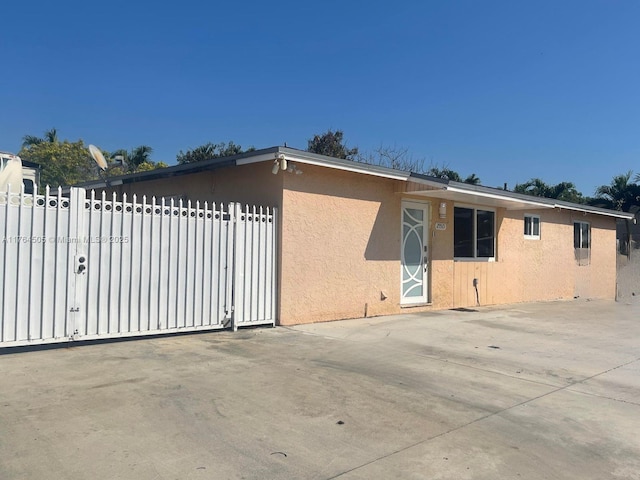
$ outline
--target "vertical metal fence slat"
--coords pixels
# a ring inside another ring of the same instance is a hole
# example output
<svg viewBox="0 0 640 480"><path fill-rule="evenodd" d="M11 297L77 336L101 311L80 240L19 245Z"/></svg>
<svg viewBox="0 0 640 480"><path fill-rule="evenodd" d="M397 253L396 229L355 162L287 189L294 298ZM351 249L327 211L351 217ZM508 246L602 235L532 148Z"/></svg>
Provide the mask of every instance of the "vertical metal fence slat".
<svg viewBox="0 0 640 480"><path fill-rule="evenodd" d="M0 233L19 240L13 244L5 240L0 249L3 261L0 270L0 314L0 346L37 342L65 341L70 339L141 335L167 331L222 328L230 324L233 329L251 324L274 323L276 314L277 248L277 209L266 206L182 201L122 195L120 200L112 193L70 189L71 199L64 197L60 187L55 192L46 186L44 194L8 193L0 199ZM79 273L78 262L82 255L86 269Z"/></svg>
<svg viewBox="0 0 640 480"><path fill-rule="evenodd" d="M190 291L193 287L189 266L190 266L189 257L192 253L192 247L193 237L191 234L192 227L191 214L192 209L190 200L187 201L186 220L183 222L185 231L185 247L183 250L186 254L187 257L184 263L184 280L183 284L184 292L184 305L181 311L184 319L183 326L193 326L192 306L190 301ZM184 217L184 210L181 213L181 218Z"/></svg>

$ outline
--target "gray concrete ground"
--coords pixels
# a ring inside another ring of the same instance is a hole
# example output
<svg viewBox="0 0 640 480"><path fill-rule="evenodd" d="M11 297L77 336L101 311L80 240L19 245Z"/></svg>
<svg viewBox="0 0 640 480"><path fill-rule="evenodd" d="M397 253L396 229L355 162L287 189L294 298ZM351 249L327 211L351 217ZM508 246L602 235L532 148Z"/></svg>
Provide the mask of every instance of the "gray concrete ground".
<svg viewBox="0 0 640 480"><path fill-rule="evenodd" d="M28 479L560 479L640 479L640 305L623 303L575 301L482 308L477 312L439 312L355 320L295 327L210 333L32 351L13 350L0 356L0 479Z"/></svg>

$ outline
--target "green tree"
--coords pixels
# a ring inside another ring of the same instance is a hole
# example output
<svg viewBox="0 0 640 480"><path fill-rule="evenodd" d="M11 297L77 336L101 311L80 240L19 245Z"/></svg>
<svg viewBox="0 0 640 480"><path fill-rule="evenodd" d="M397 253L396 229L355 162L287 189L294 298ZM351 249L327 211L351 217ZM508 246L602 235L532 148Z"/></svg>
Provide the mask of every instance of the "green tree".
<svg viewBox="0 0 640 480"><path fill-rule="evenodd" d="M348 148L344 142L344 133L340 130L332 131L330 128L325 134L317 134L308 140L308 146L307 151L313 153L324 155L340 159L355 160L358 154L358 147Z"/></svg>
<svg viewBox="0 0 640 480"><path fill-rule="evenodd" d="M475 185L480 185L481 182L479 177L474 173L473 173L469 175L464 179L464 183Z"/></svg>
<svg viewBox="0 0 640 480"><path fill-rule="evenodd" d="M30 145L22 148L18 155L24 160L31 161L41 165L40 181L41 187L48 185L53 188L71 185L98 178L98 168L81 139L73 143L66 140L53 142L46 141Z"/></svg>
<svg viewBox="0 0 640 480"><path fill-rule="evenodd" d="M603 185L598 187L595 192L595 196L592 200L593 206L601 206L620 211L629 212L632 207L640 205L640 185L631 181L632 171L626 173L614 176L609 185ZM636 180L640 180L640 176L636 176Z"/></svg>
<svg viewBox="0 0 640 480"><path fill-rule="evenodd" d="M439 178L476 185L480 185L480 178L474 173L463 179L457 172L445 166L432 166L425 168L425 158L415 158L406 147L392 146L386 146L382 145L372 152L360 153L358 147L348 148L344 142L344 135L342 131L329 129L325 134L317 135L308 140L307 151L337 158L345 159L373 165L377 165L404 171L423 174Z"/></svg>
<svg viewBox="0 0 640 480"><path fill-rule="evenodd" d="M589 201L592 205L616 210L626 212L636 212L640 204L640 185L631 181L632 171L626 173L614 176L609 185L603 185L598 187L595 192L595 197ZM630 221L625 219L625 235L624 244L625 250L628 256L630 255L630 246L631 234ZM640 175L636 175L635 179L640 181Z"/></svg>
<svg viewBox="0 0 640 480"><path fill-rule="evenodd" d="M58 139L56 127L45 132L44 137L39 137L31 135L25 135L23 138L22 148L27 148L31 146L36 145L43 143L58 143Z"/></svg>
<svg viewBox="0 0 640 480"><path fill-rule="evenodd" d="M138 164L135 170L136 173L141 172L154 170L158 168L163 168L158 163L147 161L145 161L139 164Z"/></svg>
<svg viewBox="0 0 640 480"><path fill-rule="evenodd" d="M165 162L156 162L151 159L151 155L153 151L152 147L146 145L142 145L134 148L130 151L123 149L119 149L110 154L106 153L105 157L110 158L114 161L118 157L122 159L123 163L119 165L115 164L108 169L107 176L116 176L131 173L153 170L159 168L164 168L168 166Z"/></svg>
<svg viewBox="0 0 640 480"><path fill-rule="evenodd" d="M549 198L575 203L584 203L585 199L572 182L561 182L555 185L550 185L546 183L539 178L534 178L522 184L516 184L513 191L517 193L521 193L534 196Z"/></svg>
<svg viewBox="0 0 640 480"><path fill-rule="evenodd" d="M185 152L180 150L176 157L178 164L184 164L191 163L236 155L247 152L255 151L255 147L252 146L244 150L241 145L235 144L232 140L227 143L223 142L219 143L213 143L209 142L193 149L190 149Z"/></svg>
<svg viewBox="0 0 640 480"><path fill-rule="evenodd" d="M130 171L137 171L139 166L146 163L152 164L151 155L153 151L152 147L145 145L140 146L136 147L131 151L127 157L127 161Z"/></svg>
<svg viewBox="0 0 640 480"><path fill-rule="evenodd" d="M451 181L459 182L474 185L481 185L481 180L474 172L463 179L461 175L457 172L453 170L448 167L443 165L442 167L436 166L431 166L425 173L430 176L438 178L447 179Z"/></svg>
<svg viewBox="0 0 640 480"><path fill-rule="evenodd" d="M550 198L550 189L548 185L543 181L539 178L534 178L524 183L520 184L516 184L513 191L519 193L535 196Z"/></svg>
<svg viewBox="0 0 640 480"><path fill-rule="evenodd" d="M459 173L445 166L440 167L436 166L432 166L427 170L426 174L433 177L450 180L450 181L461 182L463 181Z"/></svg>

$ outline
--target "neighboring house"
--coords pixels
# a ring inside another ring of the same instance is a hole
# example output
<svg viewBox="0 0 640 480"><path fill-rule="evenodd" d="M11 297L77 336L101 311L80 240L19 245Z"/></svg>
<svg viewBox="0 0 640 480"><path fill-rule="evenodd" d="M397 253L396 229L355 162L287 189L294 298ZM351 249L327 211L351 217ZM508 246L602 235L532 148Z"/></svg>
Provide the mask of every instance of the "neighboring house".
<svg viewBox="0 0 640 480"><path fill-rule="evenodd" d="M32 194L39 183L40 171L40 165L29 161L21 160L22 168L22 180L24 187L25 194ZM18 157L10 153L0 151L0 172L2 172L11 160Z"/></svg>
<svg viewBox="0 0 640 480"><path fill-rule="evenodd" d="M135 174L85 184L80 186L131 195L164 196L202 202L237 202L276 206L279 210L279 267L278 322L283 325L408 312L519 302L580 298L616 298L616 219L632 218L630 214L455 182L397 170L318 155L284 147L274 147L240 155Z"/></svg>
<svg viewBox="0 0 640 480"><path fill-rule="evenodd" d="M34 191L40 183L40 171L41 167L38 163L22 160L23 172L23 182L25 189L25 194L30 194L34 192Z"/></svg>

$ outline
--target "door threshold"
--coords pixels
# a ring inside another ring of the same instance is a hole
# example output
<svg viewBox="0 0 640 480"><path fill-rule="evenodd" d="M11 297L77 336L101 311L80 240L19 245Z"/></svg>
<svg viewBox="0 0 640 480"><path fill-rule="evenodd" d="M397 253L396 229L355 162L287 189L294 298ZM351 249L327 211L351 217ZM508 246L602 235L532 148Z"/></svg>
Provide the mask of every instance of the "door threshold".
<svg viewBox="0 0 640 480"><path fill-rule="evenodd" d="M400 308L411 308L427 306L431 306L434 304L431 302L419 302L421 303L402 304L401 303Z"/></svg>

